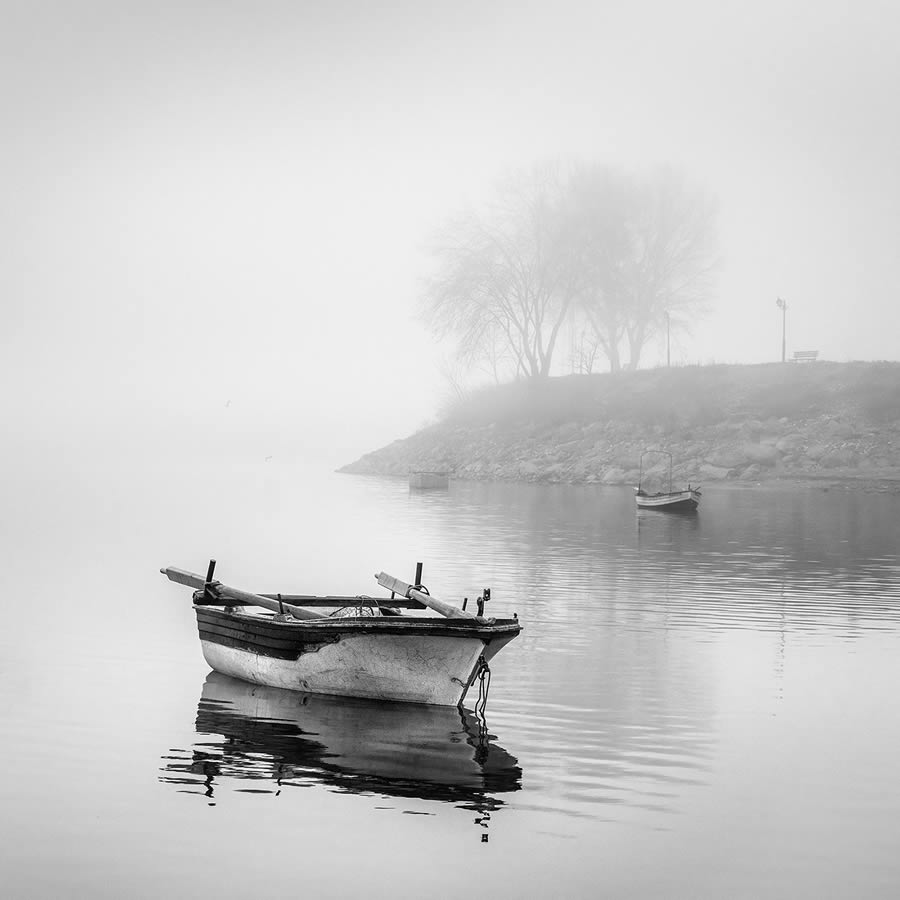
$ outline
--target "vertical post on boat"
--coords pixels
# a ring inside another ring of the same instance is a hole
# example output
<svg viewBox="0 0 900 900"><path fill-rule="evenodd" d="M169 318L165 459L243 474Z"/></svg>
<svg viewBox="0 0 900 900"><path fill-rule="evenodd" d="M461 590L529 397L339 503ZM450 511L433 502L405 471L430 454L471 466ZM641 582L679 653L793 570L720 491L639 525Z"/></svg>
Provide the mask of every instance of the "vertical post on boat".
<svg viewBox="0 0 900 900"><path fill-rule="evenodd" d="M416 567L416 571L414 581L414 586L419 586L422 584L422 580L423 562L417 562Z"/></svg>
<svg viewBox="0 0 900 900"><path fill-rule="evenodd" d="M210 590L213 579L216 563L216 559L210 559L203 590L204 592L204 599L209 600L214 599Z"/></svg>

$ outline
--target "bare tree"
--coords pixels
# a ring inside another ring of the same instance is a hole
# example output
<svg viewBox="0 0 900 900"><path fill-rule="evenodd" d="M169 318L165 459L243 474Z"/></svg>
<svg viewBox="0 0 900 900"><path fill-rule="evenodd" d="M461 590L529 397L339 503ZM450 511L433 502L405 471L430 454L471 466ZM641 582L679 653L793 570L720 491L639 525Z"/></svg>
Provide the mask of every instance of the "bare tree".
<svg viewBox="0 0 900 900"><path fill-rule="evenodd" d="M718 261L715 252L715 207L711 198L670 169L661 169L647 180L635 186L636 201L633 210L631 253L624 268L624 304L627 310L626 332L630 358L628 368L637 368L642 352L648 341L663 329L667 313L675 329L687 330L692 319L705 309Z"/></svg>
<svg viewBox="0 0 900 900"><path fill-rule="evenodd" d="M451 222L439 236L433 250L437 262L436 273L426 287L423 312L429 325L439 334L456 336L461 357L476 366L488 360L496 373L504 365L518 377L546 377L549 373L561 326L575 292L562 211L566 198L558 167L543 167L501 183L491 206L482 213L471 212Z"/></svg>
<svg viewBox="0 0 900 900"><path fill-rule="evenodd" d="M589 374L593 372L598 360L598 356L604 355L604 350L595 328L574 302L569 309L569 330L570 336L569 369L574 374Z"/></svg>
<svg viewBox="0 0 900 900"><path fill-rule="evenodd" d="M686 329L691 319L703 310L715 268L714 243L714 209L711 199L670 169L662 169L642 180L602 165L576 167L569 181L569 228L578 251L579 284L577 309L590 323L613 371L637 368L646 343L662 330L668 313L675 328ZM627 348L627 364L622 358Z"/></svg>
<svg viewBox="0 0 900 900"><path fill-rule="evenodd" d="M586 319L594 334L597 346L608 360L612 371L621 369L620 349L628 329L627 266L631 243L629 226L634 199L628 179L617 171L607 167L595 165L575 168L568 182L567 204L568 230L574 257L573 264L577 272L577 315Z"/></svg>
<svg viewBox="0 0 900 900"><path fill-rule="evenodd" d="M708 197L666 168L641 181L607 165L574 166L564 174L559 167L544 166L500 184L492 204L482 213L471 212L451 222L439 236L433 249L437 265L423 298L424 319L438 335L456 337L460 359L472 368L487 368L497 381L502 372L520 377L548 377L563 322L569 317L572 334L580 333L579 371L592 364L599 351L606 357L612 370L637 367L646 344L663 329L667 314L675 328L683 329L702 309L710 288L714 263L713 207Z"/></svg>

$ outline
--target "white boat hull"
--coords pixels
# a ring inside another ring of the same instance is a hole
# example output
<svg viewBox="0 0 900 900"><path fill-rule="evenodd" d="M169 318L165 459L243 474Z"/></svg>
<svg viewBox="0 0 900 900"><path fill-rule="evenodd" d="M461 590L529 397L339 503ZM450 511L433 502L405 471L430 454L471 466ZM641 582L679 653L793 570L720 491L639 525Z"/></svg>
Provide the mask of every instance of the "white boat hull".
<svg viewBox="0 0 900 900"><path fill-rule="evenodd" d="M317 652L303 654L299 660L287 660L263 656L250 651L201 640L204 657L214 671L261 685L321 694L454 706L460 704L475 674L485 644L479 639L439 638L417 638L413 645L409 638L387 636L383 637L352 637L324 647Z"/></svg>
<svg viewBox="0 0 900 900"><path fill-rule="evenodd" d="M328 619L316 624L304 623L279 624L270 617L197 608L203 656L214 671L250 682L272 687L321 694L451 706L459 705L479 671L481 657L487 661L519 633L517 621L484 626L466 622L460 625L438 618L408 618Z"/></svg>

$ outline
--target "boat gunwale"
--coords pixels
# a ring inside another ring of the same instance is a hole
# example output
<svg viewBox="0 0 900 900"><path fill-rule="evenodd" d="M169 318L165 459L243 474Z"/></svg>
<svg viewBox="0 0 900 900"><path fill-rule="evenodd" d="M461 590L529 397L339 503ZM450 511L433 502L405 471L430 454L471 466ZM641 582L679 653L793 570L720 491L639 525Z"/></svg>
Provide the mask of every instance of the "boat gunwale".
<svg viewBox="0 0 900 900"><path fill-rule="evenodd" d="M314 641L335 633L348 636L370 634L423 635L462 637L477 637L489 639L510 634L516 635L523 629L518 619L495 619L492 624L480 623L474 619L413 616L370 616L291 620L276 620L273 615L242 611L232 608L220 609L206 605L195 605L198 625L204 622L223 624L230 622L239 627L250 627L259 632L274 637L280 634L285 638L305 638Z"/></svg>
<svg viewBox="0 0 900 900"><path fill-rule="evenodd" d="M692 488L687 488L679 491L662 491L651 494L641 490L636 491L635 495L639 500L670 499L680 498L679 499L689 498L693 499L695 495L700 496L701 494L699 490Z"/></svg>

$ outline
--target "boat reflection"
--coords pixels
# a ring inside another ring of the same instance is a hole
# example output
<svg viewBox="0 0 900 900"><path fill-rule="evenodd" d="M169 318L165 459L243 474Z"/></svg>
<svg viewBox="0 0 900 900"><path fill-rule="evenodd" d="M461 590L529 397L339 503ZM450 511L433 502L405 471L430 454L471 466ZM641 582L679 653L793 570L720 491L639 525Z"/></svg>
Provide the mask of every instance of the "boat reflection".
<svg viewBox="0 0 900 900"><path fill-rule="evenodd" d="M491 813L504 804L496 795L521 789L521 773L516 759L497 745L480 718L470 712L453 708L399 703L395 704L301 693L250 684L214 672L207 675L198 706L196 732L204 737L188 751L172 750L165 757L160 780L213 800L224 789L279 794L284 786L322 783L337 791L442 801L480 813L476 822L485 827ZM268 782L270 786L247 788L247 782Z"/></svg>

